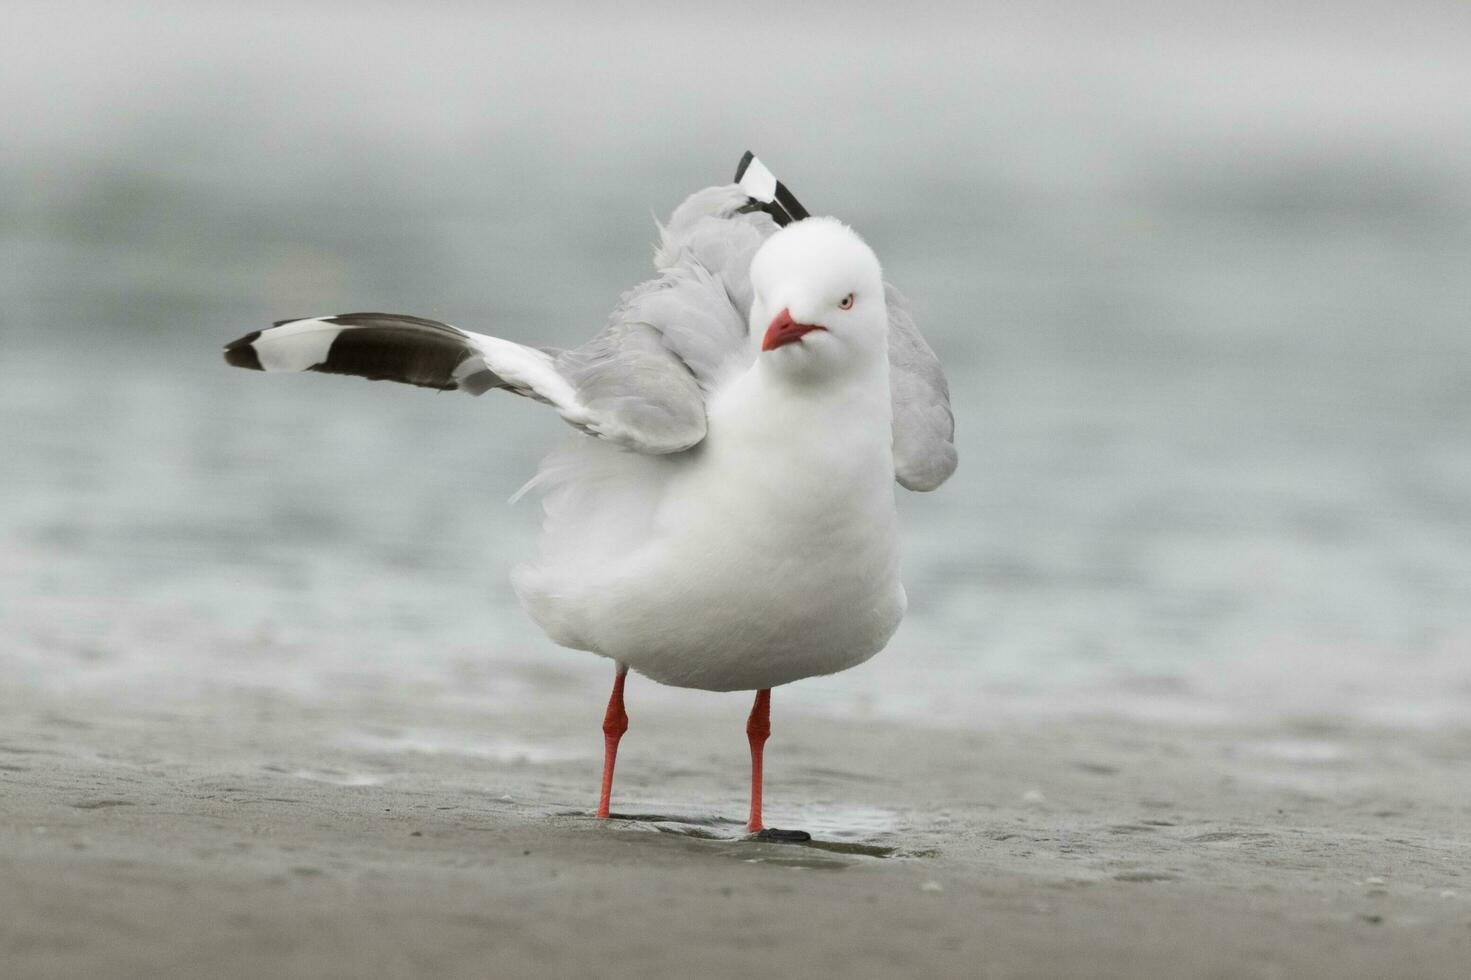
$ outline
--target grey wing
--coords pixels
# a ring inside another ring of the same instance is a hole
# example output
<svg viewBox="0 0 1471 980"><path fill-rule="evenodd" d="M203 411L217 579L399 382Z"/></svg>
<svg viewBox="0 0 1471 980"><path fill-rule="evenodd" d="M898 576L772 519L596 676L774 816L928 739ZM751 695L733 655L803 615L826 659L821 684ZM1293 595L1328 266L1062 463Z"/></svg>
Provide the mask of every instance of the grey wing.
<svg viewBox="0 0 1471 980"><path fill-rule="evenodd" d="M579 403L603 424L598 434L648 454L685 450L703 439L706 431L705 401L709 394L751 362L755 349L746 342L750 296L749 269L751 258L776 225L768 215L739 210L750 200L736 184L697 191L678 207L661 231L655 262L659 275L624 294L604 330L587 343L557 355L556 368L573 386Z"/></svg>
<svg viewBox="0 0 1471 980"><path fill-rule="evenodd" d="M886 283L886 297L889 313L890 380L893 415L893 448L897 481L909 490L930 491L944 483L954 471L958 462L954 439L954 418L950 407L948 385L938 360L916 327L903 296L892 286Z"/></svg>
<svg viewBox="0 0 1471 980"><path fill-rule="evenodd" d="M603 331L582 346L556 355L556 370L571 383L578 401L591 416L600 420L598 434L644 453L670 453L690 448L704 438L706 430L705 398L731 370L742 349L747 327L720 280L687 255L654 279L626 293Z"/></svg>

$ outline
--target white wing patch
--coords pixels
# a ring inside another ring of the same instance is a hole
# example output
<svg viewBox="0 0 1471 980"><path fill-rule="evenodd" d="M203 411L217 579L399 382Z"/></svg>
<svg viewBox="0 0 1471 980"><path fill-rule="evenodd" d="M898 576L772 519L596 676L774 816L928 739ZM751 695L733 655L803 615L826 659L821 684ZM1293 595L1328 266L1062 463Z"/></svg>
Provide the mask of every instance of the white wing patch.
<svg viewBox="0 0 1471 980"><path fill-rule="evenodd" d="M263 332L255 342L254 347L262 370L269 372L298 372L305 371L325 361L332 344L341 330L339 326L324 319L312 318L292 322Z"/></svg>
<svg viewBox="0 0 1471 980"><path fill-rule="evenodd" d="M557 372L552 356L539 350L491 336L463 331L482 356L487 367L511 386L556 407L563 416L577 425L586 422L584 411L578 402L575 391L565 378Z"/></svg>
<svg viewBox="0 0 1471 980"><path fill-rule="evenodd" d="M760 160L753 157L748 165L738 184L740 188L748 197L764 203L771 203L775 198L777 186L777 178Z"/></svg>

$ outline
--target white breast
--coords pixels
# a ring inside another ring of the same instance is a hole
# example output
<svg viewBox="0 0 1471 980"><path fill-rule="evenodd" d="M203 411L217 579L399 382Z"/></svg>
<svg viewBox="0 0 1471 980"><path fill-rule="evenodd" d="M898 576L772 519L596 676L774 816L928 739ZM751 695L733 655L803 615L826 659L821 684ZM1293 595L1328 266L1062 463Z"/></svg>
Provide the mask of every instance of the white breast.
<svg viewBox="0 0 1471 980"><path fill-rule="evenodd" d="M794 392L756 371L747 374L711 402L708 437L686 464L671 472L645 546L628 556L589 610L587 630L596 649L663 683L714 690L758 689L843 669L868 659L884 647L903 615L905 599L898 577L898 548L887 388L868 385L836 392Z"/></svg>

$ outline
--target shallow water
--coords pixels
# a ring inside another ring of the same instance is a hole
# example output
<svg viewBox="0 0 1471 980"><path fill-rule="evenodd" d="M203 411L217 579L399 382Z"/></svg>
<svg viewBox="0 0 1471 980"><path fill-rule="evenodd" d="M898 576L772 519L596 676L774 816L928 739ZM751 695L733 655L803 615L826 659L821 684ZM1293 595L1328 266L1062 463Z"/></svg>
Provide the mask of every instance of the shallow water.
<svg viewBox="0 0 1471 980"><path fill-rule="evenodd" d="M634 20L599 24L597 44L558 32L553 14L490 17L467 7L406 22L395 11L238 13L68 14L23 6L0 48L7 133L0 175L0 664L13 683L62 690L101 687L140 699L214 688L285 688L309 700L345 690L422 691L493 705L601 696L607 665L548 644L517 611L505 575L534 539L536 506L503 504L562 430L541 408L509 398L468 399L333 378L266 378L224 368L218 346L275 318L369 307L416 312L525 341L568 345L594 331L620 291L646 275L651 211L666 212L686 191L724 178L749 143L813 206L848 218L872 240L949 369L960 430L961 471L940 493L903 498L910 616L889 651L862 669L783 690L782 704L840 715L980 725L1013 712L1112 712L1212 721L1263 715L1421 725L1462 717L1471 689L1471 226L1471 65L1457 11L1430 5L1402 24L1296 22L1275 46L1231 20L1012 16L983 7L903 29L907 46L887 43L863 17L779 78L742 72L750 42L706 25ZM382 735L375 752L441 751L432 733ZM370 75L319 70L343 48L379 56ZM638 686L640 700L713 697ZM618 46L660 50L654 59L610 57Z"/></svg>

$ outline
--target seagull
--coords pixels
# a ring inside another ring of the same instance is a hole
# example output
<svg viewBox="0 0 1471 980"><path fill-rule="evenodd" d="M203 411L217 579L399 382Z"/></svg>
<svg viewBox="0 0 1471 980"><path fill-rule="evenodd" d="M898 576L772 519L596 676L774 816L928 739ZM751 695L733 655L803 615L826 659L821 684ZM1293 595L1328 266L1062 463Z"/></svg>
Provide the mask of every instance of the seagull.
<svg viewBox="0 0 1471 980"><path fill-rule="evenodd" d="M614 682L603 722L605 752L597 817L608 819L618 744L629 727L623 693L629 669L662 684L713 691L755 691L746 728L752 760L748 832L769 834L762 821L763 751L770 732L771 688L863 664L886 646L905 613L894 483L915 492L937 489L957 467L953 420L945 375L897 290L885 282L875 253L854 230L832 217L812 217L783 183L747 151L732 182L690 194L659 229L654 277L625 293L602 331L581 346L565 350L529 346L407 314L355 313L282 321L227 344L224 358L232 366L263 371L342 374L478 395L497 388L547 404L577 431L549 454L520 493L539 492L545 516L538 554L513 569L512 584L522 607L554 642L613 660Z"/></svg>

